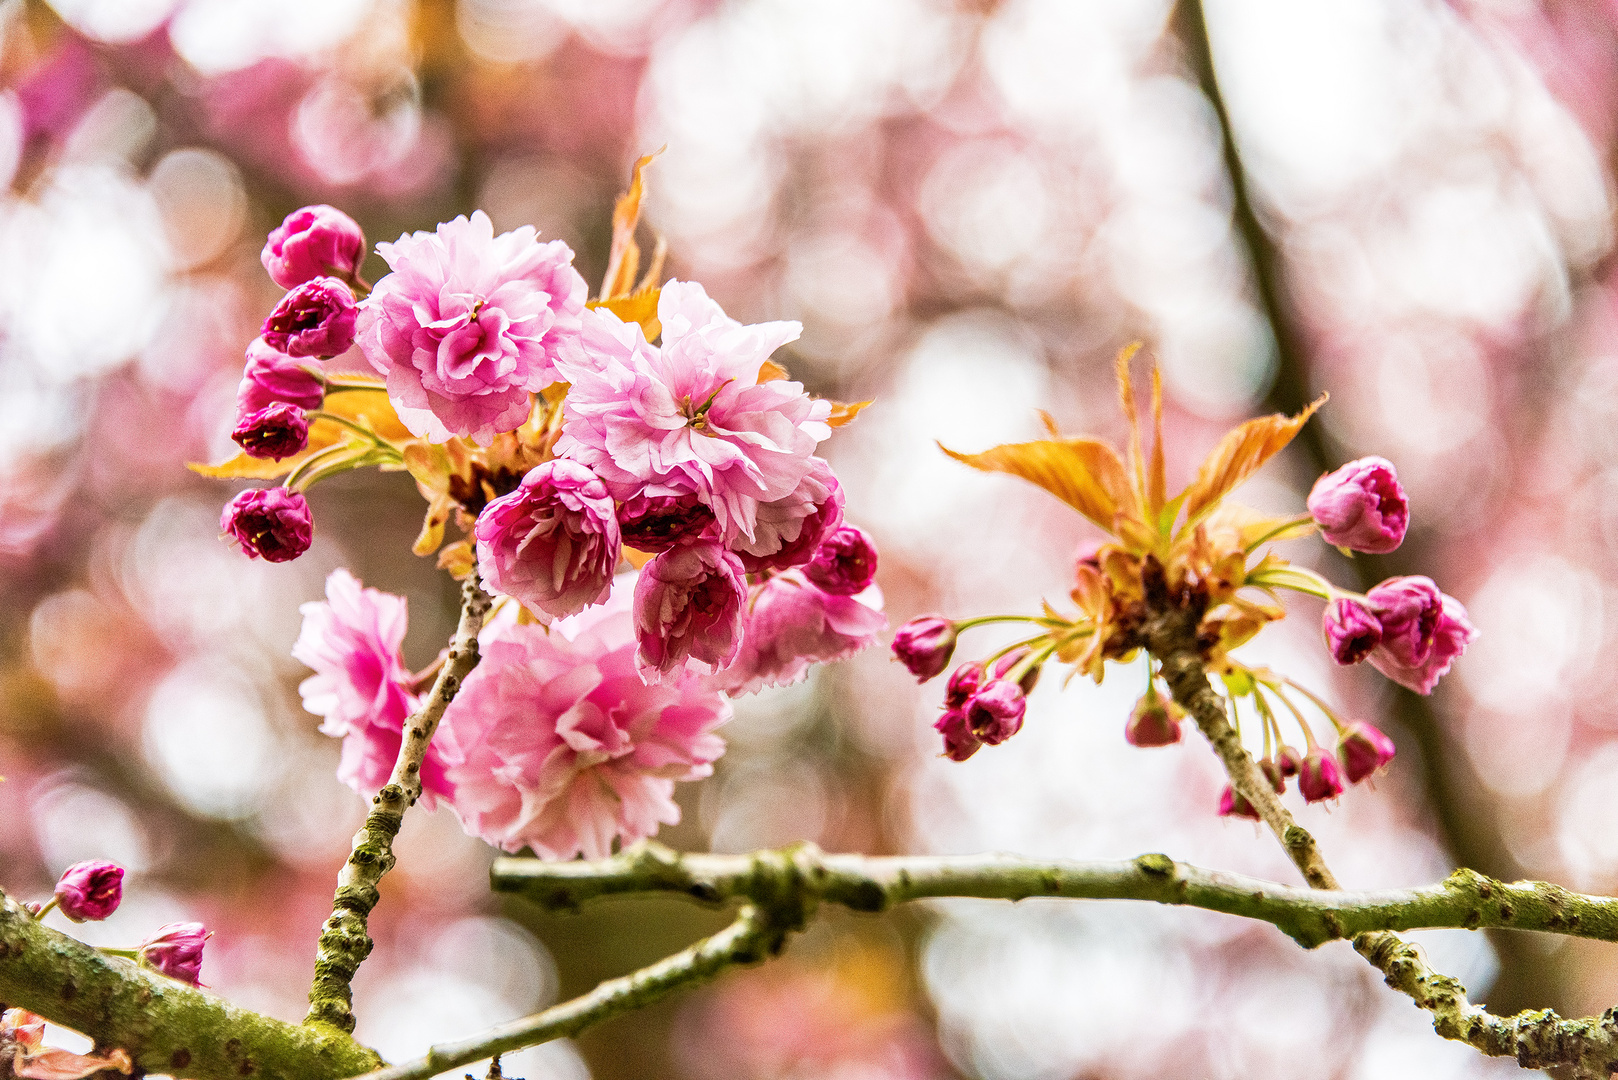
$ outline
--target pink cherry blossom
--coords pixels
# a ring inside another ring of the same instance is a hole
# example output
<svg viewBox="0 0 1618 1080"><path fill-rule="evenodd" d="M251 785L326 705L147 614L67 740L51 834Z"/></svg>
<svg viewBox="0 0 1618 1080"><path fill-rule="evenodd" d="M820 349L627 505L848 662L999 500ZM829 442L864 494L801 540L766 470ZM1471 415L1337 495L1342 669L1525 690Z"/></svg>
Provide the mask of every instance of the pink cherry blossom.
<svg viewBox="0 0 1618 1080"><path fill-rule="evenodd" d="M648 345L637 324L626 324L604 309L586 311L577 345L557 366L571 386L564 408L565 426L556 453L582 462L603 478L615 498L693 493L714 510L721 542L730 547L738 536L758 541L759 505L790 497L811 470L815 446L829 435L830 404L810 398L800 383L784 380L758 382L759 368L775 349L797 337L802 327L794 321L744 325L728 317L698 284L672 281L662 288L658 312L662 327L661 347Z"/></svg>
<svg viewBox="0 0 1618 1080"><path fill-rule="evenodd" d="M407 599L363 586L348 570L339 568L328 575L325 600L306 603L299 608L305 620L291 654L317 672L299 685L305 710L323 717L321 732L344 740L337 778L360 794L371 795L388 781L400 748L404 723L419 703L409 689L410 675L402 659L401 646L408 627ZM421 771L424 804L430 807L450 790L437 740L428 747Z"/></svg>
<svg viewBox="0 0 1618 1080"><path fill-rule="evenodd" d="M713 543L705 542L672 549L655 557L642 570L633 597L634 625L639 644L638 658L642 671L650 681L692 668L708 671L724 668L735 659L741 646L743 605L747 594L744 570L736 557Z"/></svg>
<svg viewBox="0 0 1618 1080"><path fill-rule="evenodd" d="M62 913L75 922L104 920L118 908L122 898L122 881L125 872L123 867L106 860L87 860L72 865L63 873L54 891L54 896Z"/></svg>
<svg viewBox="0 0 1618 1080"><path fill-rule="evenodd" d="M450 804L468 832L510 852L527 846L546 859L608 856L615 838L625 843L655 834L661 825L679 822L680 812L672 797L675 782L708 776L725 746L713 730L730 718L730 704L693 674L647 686L637 671L634 625L626 603L633 575L626 575L607 604L546 627L506 621L485 632L482 660L447 711L437 738L451 763L447 775L456 788Z"/></svg>
<svg viewBox="0 0 1618 1080"><path fill-rule="evenodd" d="M562 241L538 242L536 229L527 225L496 237L487 214L480 212L439 225L435 233L416 232L376 247L395 272L383 277L360 308L358 340L369 363L387 377L387 391L402 421L413 433L439 443L457 434L488 446L495 434L516 429L529 417L530 393L558 380L556 356L577 334L588 288L572 265L573 252Z"/></svg>
<svg viewBox="0 0 1618 1080"><path fill-rule="evenodd" d="M567 459L554 459L530 470L516 489L488 504L479 515L474 529L479 570L494 589L554 617L571 615L588 605L606 601L622 548L614 504L601 480L586 468Z"/></svg>
<svg viewBox="0 0 1618 1080"><path fill-rule="evenodd" d="M222 511L221 532L237 543L244 554L271 562L285 562L296 558L307 550L312 540L312 517L305 495L279 487L244 490L232 498Z"/></svg>
<svg viewBox="0 0 1618 1080"><path fill-rule="evenodd" d="M1364 604L1352 598L1339 598L1328 604L1323 619L1323 633L1333 659L1340 665L1356 664L1365 659L1382 640L1383 627L1376 614Z"/></svg>
<svg viewBox="0 0 1618 1080"><path fill-rule="evenodd" d="M619 507L617 517L624 544L637 550L653 553L660 553L678 545L694 541L710 531L714 521L713 512L694 493L651 496L641 494L628 499Z"/></svg>
<svg viewBox="0 0 1618 1080"><path fill-rule="evenodd" d="M343 353L354 344L357 321L357 309L353 293L347 284L333 277L320 277L306 282L286 294L266 319L262 328L262 338L268 345L293 357L329 358Z"/></svg>
<svg viewBox="0 0 1618 1080"><path fill-rule="evenodd" d="M1472 626L1465 608L1458 600L1446 594L1440 594L1440 608L1434 623L1425 655L1415 662L1407 662L1406 654L1388 647L1386 636L1383 644L1370 653L1369 662L1386 677L1418 693L1429 694L1479 632Z"/></svg>
<svg viewBox="0 0 1618 1080"><path fill-rule="evenodd" d="M902 625L895 633L891 646L894 655L921 683L939 675L948 664L957 642L957 635L954 622L940 615L929 614L916 617ZM952 688L956 679L952 675L951 684Z"/></svg>
<svg viewBox="0 0 1618 1080"><path fill-rule="evenodd" d="M1320 478L1313 487L1307 501L1307 506L1327 543L1357 551L1384 554L1399 548L1408 527L1409 509L1405 493L1398 480L1392 463L1381 457L1371 456L1354 461Z"/></svg>
<svg viewBox="0 0 1618 1080"><path fill-rule="evenodd" d="M200 972L205 944L211 934L201 922L173 922L160 927L138 949L141 960L155 970L174 979L193 985L200 985Z"/></svg>
<svg viewBox="0 0 1618 1080"><path fill-rule="evenodd" d="M805 677L811 664L841 660L875 643L878 634L888 626L878 589L859 597L829 593L807 580L799 570L771 577L751 591L743 621L742 644L734 663L713 675L709 684L734 694L755 692L766 686L786 686Z"/></svg>
<svg viewBox="0 0 1618 1080"><path fill-rule="evenodd" d="M273 402L264 408L240 417L231 437L250 457L279 460L296 454L307 448L309 424L303 409L285 402Z"/></svg>
<svg viewBox="0 0 1618 1080"><path fill-rule="evenodd" d="M237 411L238 419L279 402L294 405L304 409L315 409L321 406L324 396L324 388L320 379L306 368L304 363L269 345L261 338L257 338L247 347L244 374L237 393Z"/></svg>
<svg viewBox="0 0 1618 1080"><path fill-rule="evenodd" d="M271 279L282 288L292 289L314 278L328 275L351 280L365 259L365 238L359 226L346 214L328 205L321 204L302 207L292 212L268 236L260 258Z"/></svg>
<svg viewBox="0 0 1618 1080"><path fill-rule="evenodd" d="M844 525L830 534L815 551L812 559L804 569L805 577L827 591L843 595L852 595L864 591L874 581L879 556L871 537L856 526Z"/></svg>
<svg viewBox="0 0 1618 1080"><path fill-rule="evenodd" d="M1356 721L1345 730L1339 740L1338 755L1349 783L1357 783L1369 776L1388 763L1396 756L1396 746L1392 739L1375 726L1363 721Z"/></svg>
<svg viewBox="0 0 1618 1080"><path fill-rule="evenodd" d="M805 564L813 557L824 541L842 525L845 500L839 484L827 463L816 456L811 459L811 467L790 495L758 506L753 540L737 537L730 545L750 574L765 570L784 570Z"/></svg>

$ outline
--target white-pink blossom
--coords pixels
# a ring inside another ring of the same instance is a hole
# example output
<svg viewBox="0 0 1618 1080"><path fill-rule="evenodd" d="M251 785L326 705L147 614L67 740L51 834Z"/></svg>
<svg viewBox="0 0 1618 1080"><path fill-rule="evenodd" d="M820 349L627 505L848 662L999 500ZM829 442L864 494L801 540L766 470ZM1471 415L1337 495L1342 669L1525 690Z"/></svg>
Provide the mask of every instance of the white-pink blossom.
<svg viewBox="0 0 1618 1080"><path fill-rule="evenodd" d="M447 774L455 789L450 804L468 832L510 852L529 847L545 858L604 857L617 839L625 843L655 834L660 825L677 823L681 814L672 797L675 782L708 776L725 746L713 730L730 718L730 703L694 675L647 686L638 675L633 624L627 607L634 575L622 576L607 603L546 627L498 619L483 635L482 658L447 711L437 737L450 763Z"/></svg>
<svg viewBox="0 0 1618 1080"><path fill-rule="evenodd" d="M571 386L564 408L566 423L556 453L584 463L603 479L620 502L641 494L652 496L695 494L715 513L720 542L728 546L739 537L754 540L759 505L791 496L811 469L815 446L829 434L830 403L811 398L800 383L787 380L758 381L760 368L774 350L798 337L801 324L781 321L746 326L732 319L695 283L671 281L661 289L658 312L662 327L661 346L648 345L637 324L625 323L603 308L586 311L580 336L556 368Z"/></svg>
<svg viewBox="0 0 1618 1080"><path fill-rule="evenodd" d="M573 252L561 241L540 243L531 225L495 237L488 216L481 211L439 225L435 233L416 232L376 247L392 268L359 308L358 341L368 361L387 378L388 395L405 426L415 434L440 443L455 434L487 446L495 434L517 428L529 417L530 394L559 379L553 361L577 333L588 287L572 265Z"/></svg>

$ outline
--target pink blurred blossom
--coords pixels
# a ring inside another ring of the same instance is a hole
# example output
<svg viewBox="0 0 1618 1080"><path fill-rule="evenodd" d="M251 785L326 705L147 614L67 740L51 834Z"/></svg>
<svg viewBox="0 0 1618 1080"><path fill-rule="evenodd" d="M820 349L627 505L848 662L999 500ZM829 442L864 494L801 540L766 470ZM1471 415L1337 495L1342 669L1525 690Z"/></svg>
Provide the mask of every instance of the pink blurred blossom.
<svg viewBox="0 0 1618 1080"><path fill-rule="evenodd" d="M475 531L479 570L493 588L551 616L562 617L607 599L622 548L614 504L603 483L586 467L565 459L554 459L530 470L516 489L487 504L476 520Z"/></svg>
<svg viewBox="0 0 1618 1080"><path fill-rule="evenodd" d="M490 220L481 210L439 225L435 233L416 232L376 247L395 272L383 277L359 309L359 342L369 363L387 377L388 394L403 422L416 435L441 442L456 434L487 445L497 433L517 429L529 416L530 394L557 380L557 352L576 335L588 288L572 264L573 253L563 241L539 242L534 227L524 226L495 238Z"/></svg>
<svg viewBox="0 0 1618 1080"><path fill-rule="evenodd" d="M604 479L615 498L694 493L715 511L721 542L730 547L738 537L759 541L759 505L790 497L813 468L813 450L828 434L829 403L812 399L799 383L783 380L759 383L759 368L775 349L797 337L802 327L793 321L746 326L728 317L698 284L672 281L663 287L658 308L662 328L661 347L648 345L638 325L625 323L603 308L586 312L577 346L557 366L572 387L565 403L566 424L556 452L583 462Z"/></svg>
<svg viewBox="0 0 1618 1080"><path fill-rule="evenodd" d="M337 778L360 794L370 795L386 784L399 754L404 723L419 703L410 690L411 678L400 653L408 625L407 599L364 586L348 570L339 568L328 575L325 600L301 604L303 624L291 654L316 672L298 686L306 710L323 718L321 732L344 740ZM437 798L451 793L438 740L428 746L421 772L424 804L432 808Z"/></svg>
<svg viewBox="0 0 1618 1080"><path fill-rule="evenodd" d="M879 591L860 597L828 593L795 570L771 577L751 591L743 621L742 645L734 662L711 677L709 684L734 694L756 692L765 686L786 686L805 677L811 664L838 661L876 643L877 635L887 627Z"/></svg>
<svg viewBox="0 0 1618 1080"><path fill-rule="evenodd" d="M661 825L677 823L681 814L672 797L675 782L708 776L725 746L713 730L730 718L730 705L692 675L647 686L637 670L634 624L623 599L633 587L628 575L615 586L616 601L557 623L550 631L536 624L502 623L485 632L482 659L445 715L438 739L450 764L446 775L456 788L450 804L468 832L510 852L528 846L545 858L605 857L616 839L625 843L655 834Z"/></svg>
<svg viewBox="0 0 1618 1080"><path fill-rule="evenodd" d="M828 592L844 595L852 595L863 591L871 585L876 575L878 555L871 537L858 527L844 525L829 535L814 552L814 556L804 569L805 576L812 582Z"/></svg>
<svg viewBox="0 0 1618 1080"><path fill-rule="evenodd" d="M1376 772L1380 768L1392 761L1396 755L1396 747L1392 739L1374 725L1361 721L1351 724L1339 739L1338 754L1345 774L1349 783L1357 783Z"/></svg>
<svg viewBox="0 0 1618 1080"><path fill-rule="evenodd" d="M705 542L672 549L657 556L642 568L633 599L634 625L639 644L638 659L642 672L651 680L694 669L706 672L724 668L736 658L742 643L742 611L747 594L744 570L735 556L713 543Z"/></svg>

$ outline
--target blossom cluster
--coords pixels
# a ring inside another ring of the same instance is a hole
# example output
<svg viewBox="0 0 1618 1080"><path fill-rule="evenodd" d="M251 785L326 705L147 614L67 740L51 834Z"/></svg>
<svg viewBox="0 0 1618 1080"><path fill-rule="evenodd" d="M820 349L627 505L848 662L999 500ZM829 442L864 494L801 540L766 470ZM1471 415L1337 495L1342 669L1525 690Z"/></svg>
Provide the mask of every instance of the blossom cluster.
<svg viewBox="0 0 1618 1080"><path fill-rule="evenodd" d="M959 762L1018 733L1026 713L1026 695L1048 661L1064 662L1101 682L1106 661L1129 661L1150 644L1148 623L1178 609L1195 619L1195 634L1187 640L1206 670L1221 680L1227 714L1239 731L1244 710L1263 734L1261 770L1279 795L1293 777L1308 803L1336 798L1351 784L1366 780L1393 759L1397 748L1387 735L1364 720L1344 721L1323 699L1284 675L1237 661L1230 652L1287 612L1275 602L1277 589L1295 590L1327 600L1323 629L1329 651L1339 665L1368 661L1388 678L1419 693L1429 694L1476 634L1462 605L1423 576L1389 578L1362 595L1342 589L1263 546L1314 532L1343 551L1385 554L1400 547L1410 523L1409 502L1390 461L1364 457L1320 478L1306 500L1307 514L1274 519L1234 505L1224 496L1288 442L1316 406L1297 417L1266 417L1243 424L1227 435L1183 494L1168 500L1162 474L1160 395L1154 382L1154 423L1158 444L1147 479L1125 352L1117 369L1134 439L1126 461L1104 443L1080 439L1006 445L976 455L950 454L977 468L1022 476L1050 490L1112 535L1110 541L1081 552L1070 597L1078 612L1066 616L1047 603L1041 616L993 615L959 621L929 613L900 626L891 643L894 656L922 682L947 670L962 632L987 623L1024 623L1036 632L990 656L959 665L948 679L942 714L935 723L946 757ZM1184 713L1159 687L1161 657L1148 658L1148 688L1124 724L1125 741L1141 748L1180 742ZM1257 817L1253 806L1227 786L1219 813ZM1328 722L1335 738L1320 740L1309 712ZM1290 745L1283 719L1302 737L1302 750Z"/></svg>

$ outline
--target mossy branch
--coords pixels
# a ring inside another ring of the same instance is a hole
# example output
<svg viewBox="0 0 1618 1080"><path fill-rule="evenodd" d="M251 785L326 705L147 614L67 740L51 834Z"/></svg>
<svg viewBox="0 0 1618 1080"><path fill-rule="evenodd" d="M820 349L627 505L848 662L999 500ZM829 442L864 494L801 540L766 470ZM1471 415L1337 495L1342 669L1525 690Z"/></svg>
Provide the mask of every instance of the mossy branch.
<svg viewBox="0 0 1618 1080"><path fill-rule="evenodd" d="M235 1006L213 994L141 968L130 961L109 956L40 923L19 904L0 894L0 1002L32 1011L91 1037L100 1049L124 1048L140 1070L196 1080L227 1080L248 1075L263 1080L333 1080L378 1067L382 1060L372 1051L330 1027L286 1024Z"/></svg>
<svg viewBox="0 0 1618 1080"><path fill-rule="evenodd" d="M467 676L479 663L478 636L492 600L481 588L475 567L463 584L460 616L456 633L425 701L406 721L400 751L388 783L375 796L365 822L354 838L351 854L340 873L331 914L321 930L306 1025L327 1024L345 1033L354 1030L351 981L373 946L367 931L367 918L379 900L378 884L396 862L391 845L401 826L404 813L419 798L422 790L421 769L428 745L444 713Z"/></svg>

